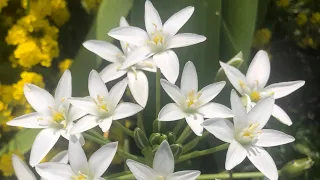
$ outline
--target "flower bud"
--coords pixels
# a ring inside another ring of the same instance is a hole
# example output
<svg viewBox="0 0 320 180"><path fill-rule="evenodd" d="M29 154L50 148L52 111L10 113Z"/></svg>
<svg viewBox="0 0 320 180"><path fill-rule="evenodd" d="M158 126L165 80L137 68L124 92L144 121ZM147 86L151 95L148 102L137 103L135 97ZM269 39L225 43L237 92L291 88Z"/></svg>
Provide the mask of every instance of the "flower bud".
<svg viewBox="0 0 320 180"><path fill-rule="evenodd" d="M159 133L152 133L149 138L149 141L152 146L157 145L159 145L161 141L160 142L161 134Z"/></svg>
<svg viewBox="0 0 320 180"><path fill-rule="evenodd" d="M141 129L137 127L136 129L135 127L134 134L134 138L135 142L138 147L138 148L143 149L144 149L144 148L149 146L149 142L145 134Z"/></svg>
<svg viewBox="0 0 320 180"><path fill-rule="evenodd" d="M281 174L286 177L290 178L292 177L296 177L300 175L304 172L303 171L310 168L314 163L311 158L307 157L306 158L295 160L288 162L281 170Z"/></svg>
<svg viewBox="0 0 320 180"><path fill-rule="evenodd" d="M183 150L182 145L178 144L174 144L170 145L170 147L174 157L177 158L179 158L182 153Z"/></svg>
<svg viewBox="0 0 320 180"><path fill-rule="evenodd" d="M176 138L176 136L172 133L174 132L169 132L167 136L168 142L169 144L173 144L175 142Z"/></svg>
<svg viewBox="0 0 320 180"><path fill-rule="evenodd" d="M158 144L160 144L165 140L167 140L167 135L163 134L162 134L160 138L160 143Z"/></svg>

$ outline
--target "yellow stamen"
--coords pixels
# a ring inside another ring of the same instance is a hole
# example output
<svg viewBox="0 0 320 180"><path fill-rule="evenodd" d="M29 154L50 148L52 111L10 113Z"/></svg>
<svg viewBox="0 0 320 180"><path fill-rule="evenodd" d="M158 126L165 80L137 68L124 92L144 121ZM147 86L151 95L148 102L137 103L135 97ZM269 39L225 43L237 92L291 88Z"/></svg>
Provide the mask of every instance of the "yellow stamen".
<svg viewBox="0 0 320 180"><path fill-rule="evenodd" d="M60 112L56 112L58 113L54 113L53 118L54 121L58 123L62 122L65 118L64 119L64 114Z"/></svg>
<svg viewBox="0 0 320 180"><path fill-rule="evenodd" d="M61 100L59 101L64 102L65 100L65 98L61 98Z"/></svg>
<svg viewBox="0 0 320 180"><path fill-rule="evenodd" d="M239 83L241 88L244 88L245 86L244 82L240 80Z"/></svg>
<svg viewBox="0 0 320 180"><path fill-rule="evenodd" d="M88 177L80 172L79 173L78 171L79 175L75 176L72 177L73 180L86 180L87 178Z"/></svg>
<svg viewBox="0 0 320 180"><path fill-rule="evenodd" d="M194 104L195 104L202 94L203 93L197 93L195 96L195 92L193 89L192 91L188 93L187 102L187 104L188 108Z"/></svg>
<svg viewBox="0 0 320 180"><path fill-rule="evenodd" d="M261 124L257 123L253 123L255 124L250 124L248 128L244 130L242 136L249 137L249 138L253 138L255 135L254 130L255 132L255 129Z"/></svg>
<svg viewBox="0 0 320 180"><path fill-rule="evenodd" d="M164 180L166 179L162 176L160 176L159 175L158 180Z"/></svg>
<svg viewBox="0 0 320 180"><path fill-rule="evenodd" d="M155 42L155 44L161 43L162 45L163 43L163 37L161 36L157 36L153 38L153 42Z"/></svg>
<svg viewBox="0 0 320 180"><path fill-rule="evenodd" d="M254 102L258 102L260 99L261 98L259 92L255 91L253 91L250 95L251 100Z"/></svg>

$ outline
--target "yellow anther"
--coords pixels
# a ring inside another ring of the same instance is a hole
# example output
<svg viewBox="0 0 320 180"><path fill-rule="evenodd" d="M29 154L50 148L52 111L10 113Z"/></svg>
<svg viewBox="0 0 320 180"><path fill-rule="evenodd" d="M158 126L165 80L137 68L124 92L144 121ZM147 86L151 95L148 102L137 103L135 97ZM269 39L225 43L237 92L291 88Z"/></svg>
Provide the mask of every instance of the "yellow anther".
<svg viewBox="0 0 320 180"><path fill-rule="evenodd" d="M157 36L153 38L153 42L156 44L160 43L163 44L163 37L161 36Z"/></svg>
<svg viewBox="0 0 320 180"><path fill-rule="evenodd" d="M62 122L64 119L65 121L64 114L60 112L56 112L55 114L54 112L53 119L54 121L58 123Z"/></svg>
<svg viewBox="0 0 320 180"><path fill-rule="evenodd" d="M241 88L244 88L245 86L244 82L240 80L239 83Z"/></svg>
<svg viewBox="0 0 320 180"><path fill-rule="evenodd" d="M61 100L59 101L64 102L65 100L65 98L61 98Z"/></svg>
<svg viewBox="0 0 320 180"><path fill-rule="evenodd" d="M258 102L260 99L261 98L259 92L255 91L253 91L250 95L251 100L254 102Z"/></svg>
<svg viewBox="0 0 320 180"><path fill-rule="evenodd" d="M203 93L197 93L196 95L194 90L192 90L192 91L188 93L188 96L186 101L187 103L188 108L197 102L200 97L202 94Z"/></svg>
<svg viewBox="0 0 320 180"><path fill-rule="evenodd" d="M40 118L37 119L37 121L40 121L44 120L44 119L40 117Z"/></svg>
<svg viewBox="0 0 320 180"><path fill-rule="evenodd" d="M160 176L159 175L158 180L164 180L166 179L162 176Z"/></svg>
<svg viewBox="0 0 320 180"><path fill-rule="evenodd" d="M260 124L258 123L253 123L255 124L250 124L248 128L244 129L242 136L249 137L249 138L253 138L256 134L256 133L260 133L258 132L253 132L255 131L257 127L259 127Z"/></svg>
<svg viewBox="0 0 320 180"><path fill-rule="evenodd" d="M108 109L106 105L104 104L103 104L98 107L103 110L108 112Z"/></svg>
<svg viewBox="0 0 320 180"><path fill-rule="evenodd" d="M74 180L86 180L87 178L88 177L80 172L77 173L80 175L74 176L71 178Z"/></svg>

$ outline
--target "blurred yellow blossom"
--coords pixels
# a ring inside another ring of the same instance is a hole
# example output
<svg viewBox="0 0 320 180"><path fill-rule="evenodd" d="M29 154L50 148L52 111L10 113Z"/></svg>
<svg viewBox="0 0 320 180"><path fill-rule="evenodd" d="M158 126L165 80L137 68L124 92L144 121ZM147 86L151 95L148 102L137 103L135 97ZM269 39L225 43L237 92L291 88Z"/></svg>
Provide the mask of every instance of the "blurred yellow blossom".
<svg viewBox="0 0 320 180"><path fill-rule="evenodd" d="M2 9L2 8L6 7L8 4L8 0L0 0L0 13Z"/></svg>
<svg viewBox="0 0 320 180"><path fill-rule="evenodd" d="M59 63L59 69L61 73L70 68L73 62L71 59L68 58L64 60Z"/></svg>
<svg viewBox="0 0 320 180"><path fill-rule="evenodd" d="M26 29L19 25L14 25L8 32L8 34L6 38L6 42L11 45L16 45L22 43L24 43L27 39L28 34L27 33Z"/></svg>
<svg viewBox="0 0 320 180"><path fill-rule="evenodd" d="M254 35L253 43L253 47L257 48L261 48L269 43L272 35L272 32L267 28L262 28L258 30L257 30Z"/></svg>
<svg viewBox="0 0 320 180"><path fill-rule="evenodd" d="M305 48L308 46L314 48L315 48L315 45L313 39L310 37L306 37L302 39L302 47Z"/></svg>
<svg viewBox="0 0 320 180"><path fill-rule="evenodd" d="M276 0L276 4L279 8L280 7L284 8L289 6L289 0Z"/></svg>
<svg viewBox="0 0 320 180"><path fill-rule="evenodd" d="M17 151L12 151L14 152L11 152L4 154L0 157L0 170L2 171L3 175L9 177L7 176L12 176L14 172L14 170L12 164L12 154L16 154L17 155L23 160L24 158L22 154Z"/></svg>
<svg viewBox="0 0 320 180"><path fill-rule="evenodd" d="M320 24L320 12L316 12L312 14L310 21L312 24Z"/></svg>
<svg viewBox="0 0 320 180"><path fill-rule="evenodd" d="M59 26L62 26L66 22L68 21L70 17L70 13L67 7L67 2L64 0L52 0L51 2L52 12L51 17L55 23Z"/></svg>
<svg viewBox="0 0 320 180"><path fill-rule="evenodd" d="M8 85L2 85L1 83L0 88L0 98L1 102L5 103L3 104L8 104L12 102L13 98L12 91L13 93L14 88L12 86Z"/></svg>
<svg viewBox="0 0 320 180"><path fill-rule="evenodd" d="M296 20L297 24L300 25L300 26L305 24L308 20L307 15L303 12L301 12L297 15Z"/></svg>

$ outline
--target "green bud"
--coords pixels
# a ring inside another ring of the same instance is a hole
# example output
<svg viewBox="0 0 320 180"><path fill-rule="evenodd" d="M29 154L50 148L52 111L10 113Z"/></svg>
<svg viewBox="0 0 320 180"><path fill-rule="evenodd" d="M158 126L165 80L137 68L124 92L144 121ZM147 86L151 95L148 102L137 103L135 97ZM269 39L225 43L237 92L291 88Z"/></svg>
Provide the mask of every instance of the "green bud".
<svg viewBox="0 0 320 180"><path fill-rule="evenodd" d="M293 178L291 177L296 177L302 174L304 170L309 169L314 163L311 158L307 157L307 158L300 159L291 161L286 164L281 170L281 174L286 177Z"/></svg>
<svg viewBox="0 0 320 180"><path fill-rule="evenodd" d="M311 149L307 146L304 144L298 143L297 142L294 146L296 150L303 154L307 156L310 156L312 153Z"/></svg>
<svg viewBox="0 0 320 180"><path fill-rule="evenodd" d="M178 144L174 144L170 145L170 147L174 157L177 158L179 158L182 153L183 149L182 145Z"/></svg>
<svg viewBox="0 0 320 180"><path fill-rule="evenodd" d="M162 134L160 138L160 143L158 144L160 144L165 140L167 140L167 135L163 134Z"/></svg>
<svg viewBox="0 0 320 180"><path fill-rule="evenodd" d="M238 69L240 69L240 68L242 65L244 61L243 59L243 55L242 52L239 52L239 53L232 58L232 59L227 62L227 64L232 66ZM227 78L222 68L220 68L216 74L214 81L215 82L226 80L227 80Z"/></svg>
<svg viewBox="0 0 320 180"><path fill-rule="evenodd" d="M149 141L152 146L157 145L159 145L161 141L160 142L161 134L159 133L152 133L149 138Z"/></svg>
<svg viewBox="0 0 320 180"><path fill-rule="evenodd" d="M134 138L135 142L138 147L138 148L143 149L144 149L144 148L149 146L149 142L145 134L141 129L137 127L136 129L135 127L134 134Z"/></svg>
<svg viewBox="0 0 320 180"><path fill-rule="evenodd" d="M173 144L175 142L176 138L176 136L172 133L174 132L169 132L167 136L168 142L169 144Z"/></svg>

